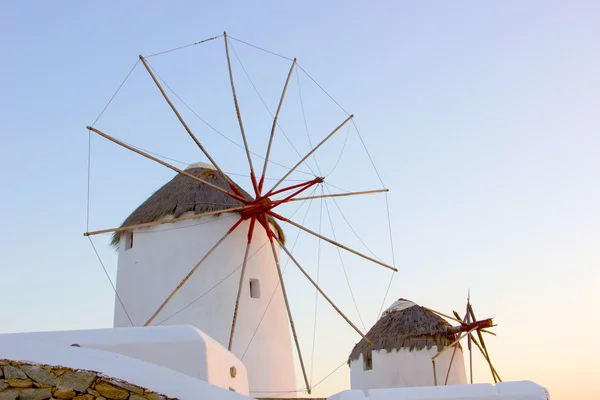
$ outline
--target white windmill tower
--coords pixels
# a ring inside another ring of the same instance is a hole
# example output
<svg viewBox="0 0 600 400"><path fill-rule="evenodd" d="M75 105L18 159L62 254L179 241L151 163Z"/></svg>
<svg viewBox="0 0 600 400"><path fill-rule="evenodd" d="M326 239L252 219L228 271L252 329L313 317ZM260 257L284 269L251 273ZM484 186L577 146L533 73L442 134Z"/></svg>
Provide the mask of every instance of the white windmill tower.
<svg viewBox="0 0 600 400"><path fill-rule="evenodd" d="M278 117L296 61L292 62L273 122L261 173L257 176L251 157L237 100L229 56L228 37L224 34L230 81L240 129L248 161L253 194L244 191L226 175L187 125L163 88L146 59L140 55L141 61L170 107L209 162L190 165L187 169L181 170L139 149L124 143L92 126L87 127L90 131L179 173L138 207L119 228L90 232L85 235L114 232L113 243L119 247L115 316L115 327L166 324L189 324L201 329L242 359L247 368L251 393L256 397L270 397L273 393L286 392L296 388L293 355L295 346L307 391L311 392L284 284L280 262L282 250L340 315L370 344L368 339L325 294L300 265L287 246L279 222L286 223L365 259L391 269L395 268L323 236L280 214L276 207L286 203L311 199L386 192L386 189L302 197L302 192L323 182L324 178L318 177L286 187L286 179L320 147L354 117L349 116L301 159L270 189L263 188ZM205 297L197 303L200 294Z"/></svg>

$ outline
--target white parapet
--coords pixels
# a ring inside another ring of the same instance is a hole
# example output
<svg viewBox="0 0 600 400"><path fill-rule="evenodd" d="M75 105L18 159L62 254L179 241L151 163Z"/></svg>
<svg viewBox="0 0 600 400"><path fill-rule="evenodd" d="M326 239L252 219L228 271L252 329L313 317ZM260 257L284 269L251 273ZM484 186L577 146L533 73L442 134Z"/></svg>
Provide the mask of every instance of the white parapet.
<svg viewBox="0 0 600 400"><path fill-rule="evenodd" d="M176 374L184 376L245 395L249 394L248 378L246 368L240 360L210 337L192 326L163 326L155 327L115 328L111 329L0 334L0 358L53 364L54 357L83 363L89 366L67 365L74 368L84 368L104 372L108 375L127 380L122 374L124 358L130 364L136 360L146 365L160 366L163 374L166 368ZM103 352L89 353L89 348ZM172 397L180 397L171 393L164 393ZM107 360L98 363L93 360ZM99 366L105 369L93 369ZM37 347L30 347L31 342Z"/></svg>
<svg viewBox="0 0 600 400"><path fill-rule="evenodd" d="M531 381L518 381L516 382L505 382L494 385L485 383L485 384L442 386L399 388L358 390L349 390L338 393L328 398L328 400L550 400L548 391L543 387Z"/></svg>

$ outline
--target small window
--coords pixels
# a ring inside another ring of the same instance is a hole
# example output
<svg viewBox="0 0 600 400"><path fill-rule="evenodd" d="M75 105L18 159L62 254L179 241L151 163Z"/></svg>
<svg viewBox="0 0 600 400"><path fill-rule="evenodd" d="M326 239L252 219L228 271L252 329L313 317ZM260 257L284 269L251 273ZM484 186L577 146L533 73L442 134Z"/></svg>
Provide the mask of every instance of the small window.
<svg viewBox="0 0 600 400"><path fill-rule="evenodd" d="M372 352L368 352L368 354L363 354L363 366L365 371L374 369L373 368L372 359Z"/></svg>
<svg viewBox="0 0 600 400"><path fill-rule="evenodd" d="M260 284L258 279L250 279L249 284L250 282L250 297L253 298L260 298Z"/></svg>
<svg viewBox="0 0 600 400"><path fill-rule="evenodd" d="M128 250L132 248L133 246L133 232L126 232L125 235L125 250Z"/></svg>

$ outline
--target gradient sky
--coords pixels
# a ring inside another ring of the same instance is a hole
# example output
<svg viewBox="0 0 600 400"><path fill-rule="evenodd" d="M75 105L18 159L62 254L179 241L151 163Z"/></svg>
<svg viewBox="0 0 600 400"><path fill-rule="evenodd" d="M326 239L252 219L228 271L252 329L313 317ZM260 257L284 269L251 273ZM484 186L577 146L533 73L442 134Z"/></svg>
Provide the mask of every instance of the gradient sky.
<svg viewBox="0 0 600 400"><path fill-rule="evenodd" d="M497 337L487 339L493 361L503 380L532 380L549 388L554 399L593 398L598 375L600 255L600 111L600 3L592 1L414 2L242 2L4 2L0 6L2 95L0 99L2 192L0 206L5 210L0 245L2 280L1 332L35 331L111 327L114 302L112 289L83 232L86 228L87 130L141 53L150 54L221 34L225 29L232 36L294 58L347 110L356 115L356 123L389 193L396 273L385 305L400 296L445 312L463 311L469 288L477 317L495 316ZM204 161L139 65L124 88L96 126L124 140L185 163ZM237 143L240 139L228 85L222 38L215 41L151 59L152 65L195 111ZM143 200L174 174L94 136L92 140L91 230L116 226ZM314 363L311 359L315 292L292 268L286 275L304 351L315 383L339 366L359 338L323 302L319 302ZM367 329L376 321L391 273L348 254L342 256L359 311L354 307L336 250L323 246L319 273L323 286L355 322L362 319ZM323 171L331 171L327 181L348 190L381 188L355 130L344 130L316 156ZM359 199L340 199L337 204L368 247L385 261L392 262L383 195ZM233 46L269 107L274 111L290 62L235 42ZM344 119L343 113L301 72L299 77L311 139L318 140ZM263 154L271 122L235 58L233 59L242 110L253 150ZM244 153L183 110L184 114L228 172L246 174ZM291 84L280 122L301 154L310 149L301 116L297 77ZM349 370L344 366L317 388L316 395L326 395L349 387ZM329 205L337 238L365 251L333 204ZM297 247L307 270L316 274L318 243L302 236ZM273 159L290 166L300 158L278 133ZM105 236L94 239L111 278L116 274L116 257ZM489 372L480 356L475 356L475 380L490 381ZM318 230L320 202L313 202L306 224ZM270 176L280 176L283 170L270 166ZM323 233L334 235L323 216Z"/></svg>

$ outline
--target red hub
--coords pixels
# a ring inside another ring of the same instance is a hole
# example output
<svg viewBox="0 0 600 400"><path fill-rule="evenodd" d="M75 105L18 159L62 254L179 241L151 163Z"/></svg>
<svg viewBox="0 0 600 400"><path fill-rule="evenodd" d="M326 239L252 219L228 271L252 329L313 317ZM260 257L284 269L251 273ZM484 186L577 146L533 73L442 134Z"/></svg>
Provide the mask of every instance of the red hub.
<svg viewBox="0 0 600 400"><path fill-rule="evenodd" d="M275 191L271 191L262 196L259 195L256 200L244 200L245 207L241 214L241 219L230 229L230 233L234 230L245 220L251 219L250 228L248 234L248 242L250 243L252 239L253 229L257 220L263 226L270 240L273 241L274 235L268 224L268 217L271 216L284 221L286 219L271 211L276 207L280 205L291 201L298 195L311 187L324 181L322 177L316 177L315 179L302 183L283 188ZM275 195L294 190L296 190L282 199L272 201L271 197Z"/></svg>

